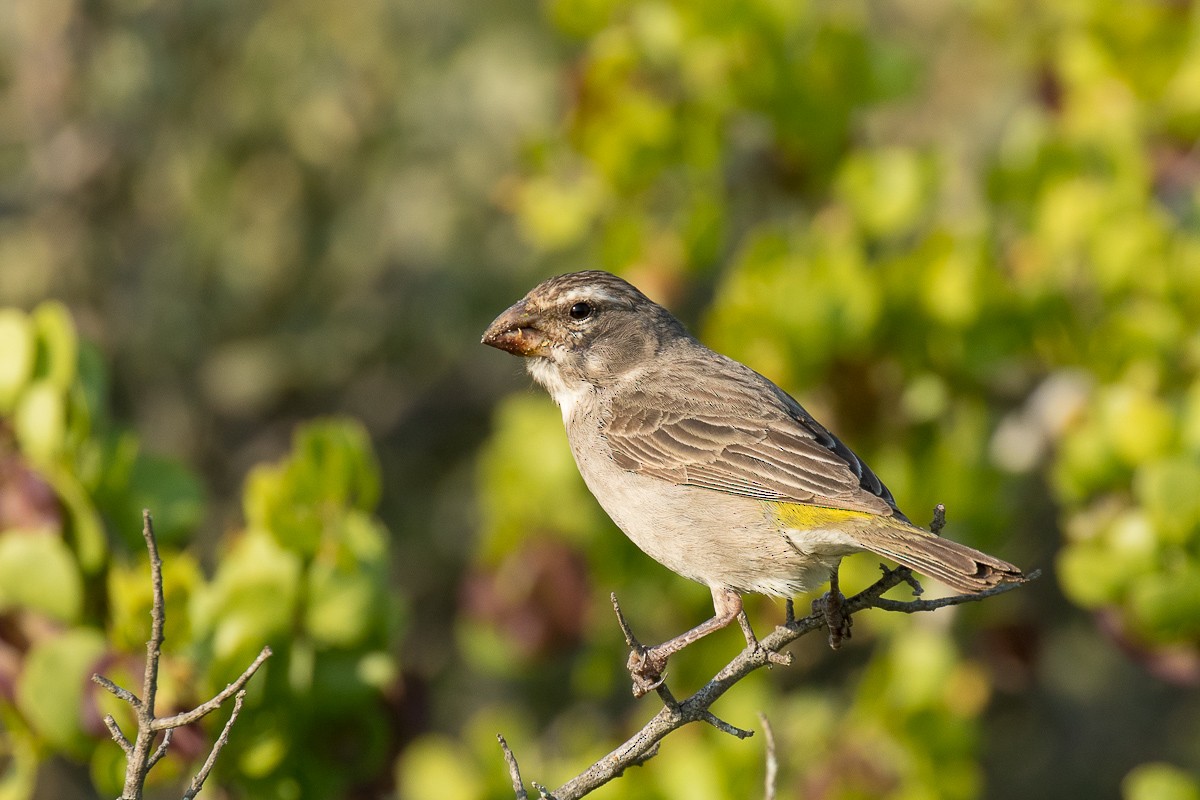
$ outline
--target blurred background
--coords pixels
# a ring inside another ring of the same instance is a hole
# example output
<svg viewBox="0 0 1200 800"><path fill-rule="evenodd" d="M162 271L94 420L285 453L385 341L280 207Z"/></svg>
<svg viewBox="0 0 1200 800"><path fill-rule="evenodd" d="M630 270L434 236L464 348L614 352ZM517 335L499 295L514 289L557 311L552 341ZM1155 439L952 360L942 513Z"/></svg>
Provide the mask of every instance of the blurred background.
<svg viewBox="0 0 1200 800"><path fill-rule="evenodd" d="M1200 7L1188 2L545 0L541 3L275 0L8 0L0 5L0 508L0 799L114 797L124 764L99 719L128 713L86 680L95 671L138 685L151 602L139 509L152 509L167 563L168 623L160 712L193 706L237 675L265 643L273 647L205 796L237 798L511 798L495 734L505 733L528 779L556 787L618 744L657 711L654 698L633 701L607 593L615 590L641 639L658 642L706 618L710 595L639 554L593 503L570 461L558 412L509 356L478 346L484 325L541 278L585 267L614 270L675 311L707 343L773 378L872 464L914 520L946 503L949 535L1044 574L1035 584L980 604L917 616L864 612L840 653L813 635L795 645L796 665L754 674L714 708L735 725L754 728L766 710L778 741L781 798L1200 798ZM594 794L606 798L742 798L762 796L764 746L693 725L667 738L657 758ZM183 733L152 777L152 796L176 797L225 717ZM730 629L672 659L670 683L678 695L697 687L743 646ZM843 588L863 588L877 576L875 559L857 555L843 567ZM748 604L759 632L783 619L782 603L758 597Z"/></svg>

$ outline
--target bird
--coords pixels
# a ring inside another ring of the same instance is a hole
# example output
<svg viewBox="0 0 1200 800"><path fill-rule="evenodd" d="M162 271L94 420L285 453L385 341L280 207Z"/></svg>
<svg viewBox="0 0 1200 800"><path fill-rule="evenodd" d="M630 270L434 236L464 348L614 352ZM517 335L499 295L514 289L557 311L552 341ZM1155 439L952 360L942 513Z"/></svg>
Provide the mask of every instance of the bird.
<svg viewBox="0 0 1200 800"><path fill-rule="evenodd" d="M772 381L737 361L712 350L693 337L675 316L623 279L603 270L584 270L544 280L496 318L483 334L482 343L524 358L528 371L559 406L573 458L587 487L610 518L642 551L675 573L710 587L714 608L713 618L659 645L630 653L635 696L660 686L668 656L738 618L749 645L758 646L743 612L741 594L754 593L790 598L829 581L836 599L836 572L843 556L869 550L965 593L979 593L1001 584L1026 580L1021 570L1008 562L917 527L902 513L891 492L863 460Z"/></svg>

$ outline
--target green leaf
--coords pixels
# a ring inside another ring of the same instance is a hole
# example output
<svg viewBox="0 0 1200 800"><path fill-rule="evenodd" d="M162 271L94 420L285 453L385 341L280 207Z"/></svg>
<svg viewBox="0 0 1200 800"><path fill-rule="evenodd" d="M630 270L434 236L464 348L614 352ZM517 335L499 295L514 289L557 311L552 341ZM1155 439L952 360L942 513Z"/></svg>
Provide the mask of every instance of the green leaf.
<svg viewBox="0 0 1200 800"><path fill-rule="evenodd" d="M0 611L19 607L37 611L63 622L72 623L79 619L82 605L83 586L80 572L71 551L58 535L52 532L8 530L0 534Z"/></svg>
<svg viewBox="0 0 1200 800"><path fill-rule="evenodd" d="M292 455L277 464L257 466L248 476L243 496L244 509L248 524L270 532L283 546L308 557L315 555L327 528L336 530L339 514L352 509L371 511L378 502L380 487L379 469L365 429L358 422L334 419L310 423L298 429L294 438Z"/></svg>
<svg viewBox="0 0 1200 800"><path fill-rule="evenodd" d="M580 541L592 536L599 526L601 511L588 494L566 444L558 412L547 398L514 394L497 408L494 434L484 447L479 458L483 539L479 555L485 562L494 562L514 549L531 531L550 530L569 539Z"/></svg>
<svg viewBox="0 0 1200 800"><path fill-rule="evenodd" d="M39 337L37 375L48 381L60 391L65 392L76 379L78 359L78 341L73 321L68 309L60 302L48 301L35 308L32 314L32 320Z"/></svg>
<svg viewBox="0 0 1200 800"><path fill-rule="evenodd" d="M214 655L228 666L237 666L238 673L245 665L242 660L252 659L264 644L279 640L292 629L301 577L301 562L294 553L280 546L273 536L262 530L251 530L238 540L231 551L220 560L218 570L208 590L199 594L194 610L194 629L209 632L213 638Z"/></svg>
<svg viewBox="0 0 1200 800"><path fill-rule="evenodd" d="M1134 479L1134 490L1138 500L1145 506L1153 521L1155 529L1163 540L1175 544L1182 544L1200 539L1200 458L1192 455L1153 462L1139 470Z"/></svg>
<svg viewBox="0 0 1200 800"><path fill-rule="evenodd" d="M20 398L14 413L14 427L17 440L23 452L38 466L45 466L54 462L65 446L66 414L65 399L59 387L43 378L30 385Z"/></svg>
<svg viewBox="0 0 1200 800"><path fill-rule="evenodd" d="M110 623L108 629L109 642L119 651L135 652L143 647L148 635L153 598L148 559L144 552L130 561L116 561L106 573ZM203 591L205 585L202 570L192 555L186 552L166 551L163 555L162 567L164 598L166 606L164 652L182 652L195 645L188 605L194 596Z"/></svg>
<svg viewBox="0 0 1200 800"><path fill-rule="evenodd" d="M327 419L307 423L299 428L294 438L290 477L297 492L315 491L310 498L315 503L326 503L369 511L374 509L378 502L380 491L379 468L366 430L359 422L349 419Z"/></svg>
<svg viewBox="0 0 1200 800"><path fill-rule="evenodd" d="M343 570L332 564L317 562L309 569L307 598L308 602L305 617L306 628L317 645L340 647L350 647L363 643L373 628L378 617L377 613L384 595L370 575L360 570Z"/></svg>
<svg viewBox="0 0 1200 800"><path fill-rule="evenodd" d="M107 648L103 635L96 630L76 628L57 636L34 644L26 656L26 662L16 685L16 705L33 729L39 733L51 747L79 757L85 753L92 741L81 730L81 712L85 691L94 689L89 678Z"/></svg>
<svg viewBox="0 0 1200 800"><path fill-rule="evenodd" d="M46 469L44 474L55 489L68 512L67 540L72 544L79 565L85 574L92 575L99 571L104 564L108 551L108 542L101 519L89 495L71 471L55 466ZM140 530L140 511L135 522L130 522Z"/></svg>
<svg viewBox="0 0 1200 800"><path fill-rule="evenodd" d="M416 800L420 798L438 797L444 800L478 800L485 797L485 786L469 753L465 751L462 745L447 737L435 735L426 735L408 747L397 764L398 797L402 800Z"/></svg>
<svg viewBox="0 0 1200 800"><path fill-rule="evenodd" d="M27 800L34 795L41 758L36 737L29 729L12 706L5 704L0 710L0 723L5 733L5 761L0 770L0 800Z"/></svg>
<svg viewBox="0 0 1200 800"><path fill-rule="evenodd" d="M883 236L900 234L914 225L923 206L927 180L923 166L915 153L899 148L878 150L854 154L847 158L837 180L838 191L854 212L856 218L868 233Z"/></svg>
<svg viewBox="0 0 1200 800"><path fill-rule="evenodd" d="M1120 555L1091 542L1087 542L1068 546L1060 551L1056 560L1056 573L1066 595L1074 602L1086 608L1094 608L1114 603L1121 599L1130 578L1124 559Z"/></svg>
<svg viewBox="0 0 1200 800"><path fill-rule="evenodd" d="M97 792L104 796L119 797L123 789L126 766L125 755L119 747L103 745L94 749L89 766L89 774Z"/></svg>
<svg viewBox="0 0 1200 800"><path fill-rule="evenodd" d="M1174 433L1174 416L1162 399L1139 387L1122 385L1111 387L1101 395L1100 408L1104 425L1109 439L1112 443L1115 451L1127 464L1138 465L1162 455L1167 448Z"/></svg>
<svg viewBox="0 0 1200 800"><path fill-rule="evenodd" d="M154 516L156 536L161 544L185 544L203 519L205 494L202 484L193 472L176 460L150 455L140 455L134 463L129 480L129 491L126 502L126 516L130 519L140 519L141 509L150 509ZM132 546L139 547L142 541L141 535L131 535L128 540ZM122 529L130 534L138 534L140 526L131 526Z"/></svg>
<svg viewBox="0 0 1200 800"><path fill-rule="evenodd" d="M36 338L33 325L28 316L19 310L11 308L0 309L0 412L6 413L11 412L20 392L32 375L36 356Z"/></svg>
<svg viewBox="0 0 1200 800"><path fill-rule="evenodd" d="M1191 642L1200 636L1200 564L1190 561L1183 568L1137 577L1130 586L1128 603L1131 619L1138 630L1155 641L1168 642Z"/></svg>
<svg viewBox="0 0 1200 800"><path fill-rule="evenodd" d="M1122 800L1200 800L1200 784L1195 776L1182 769L1166 763L1146 763L1138 766L1126 776L1122 783Z"/></svg>

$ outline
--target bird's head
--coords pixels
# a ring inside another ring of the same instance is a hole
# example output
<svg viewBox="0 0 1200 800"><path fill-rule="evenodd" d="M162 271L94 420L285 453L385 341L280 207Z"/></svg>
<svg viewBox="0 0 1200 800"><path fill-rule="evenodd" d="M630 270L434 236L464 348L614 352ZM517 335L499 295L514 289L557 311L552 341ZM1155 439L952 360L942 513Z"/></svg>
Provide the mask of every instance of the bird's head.
<svg viewBox="0 0 1200 800"><path fill-rule="evenodd" d="M609 273L595 270L564 274L542 282L495 320L483 334L482 343L528 358L528 369L538 382L546 387L566 413L563 394L577 392L589 386L607 386L644 365L666 344L687 334L680 323L667 310L656 304L629 283Z"/></svg>

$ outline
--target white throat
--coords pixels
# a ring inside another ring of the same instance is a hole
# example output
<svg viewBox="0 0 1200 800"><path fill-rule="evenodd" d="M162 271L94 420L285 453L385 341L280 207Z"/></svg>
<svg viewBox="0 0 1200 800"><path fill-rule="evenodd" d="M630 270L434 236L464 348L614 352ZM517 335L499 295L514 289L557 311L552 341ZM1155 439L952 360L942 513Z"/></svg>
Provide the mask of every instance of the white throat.
<svg viewBox="0 0 1200 800"><path fill-rule="evenodd" d="M591 393L593 387L587 381L566 379L557 365L547 358L533 357L526 360L527 370L537 383L544 387L559 407L565 424L569 422L580 402Z"/></svg>

